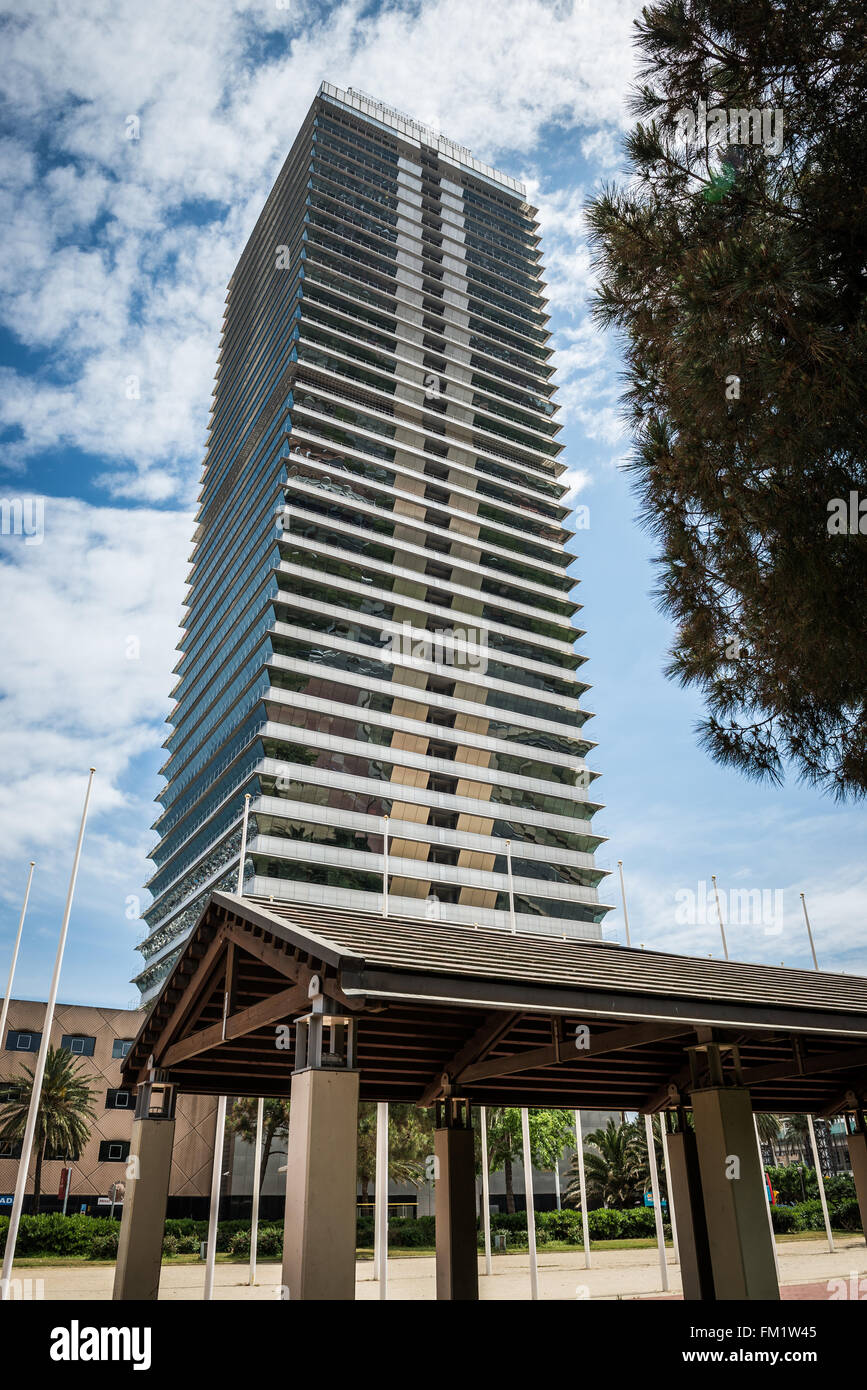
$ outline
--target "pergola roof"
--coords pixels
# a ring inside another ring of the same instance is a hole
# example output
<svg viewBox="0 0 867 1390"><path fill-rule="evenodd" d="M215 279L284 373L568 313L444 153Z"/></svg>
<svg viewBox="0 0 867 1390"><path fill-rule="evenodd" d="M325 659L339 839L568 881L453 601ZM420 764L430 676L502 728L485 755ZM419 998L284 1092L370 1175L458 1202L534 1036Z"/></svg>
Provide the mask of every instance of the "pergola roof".
<svg viewBox="0 0 867 1390"><path fill-rule="evenodd" d="M309 1010L309 982L316 975L324 992L357 1017L361 1099L429 1103L448 1088L481 1104L537 1105L600 1109L656 1109L685 1094L691 1078L684 1049L716 1041L736 1048L726 1054L752 1092L756 1110L838 1110L850 1091L862 1096L867 1078L867 982L863 978L630 949L609 943L519 934L424 919L397 917L213 893L122 1066L128 1085L142 1079L150 1057L184 1092L277 1096L289 1094L293 1053L277 1046L277 1028ZM589 1047L576 1048L575 1027L587 1024Z"/></svg>

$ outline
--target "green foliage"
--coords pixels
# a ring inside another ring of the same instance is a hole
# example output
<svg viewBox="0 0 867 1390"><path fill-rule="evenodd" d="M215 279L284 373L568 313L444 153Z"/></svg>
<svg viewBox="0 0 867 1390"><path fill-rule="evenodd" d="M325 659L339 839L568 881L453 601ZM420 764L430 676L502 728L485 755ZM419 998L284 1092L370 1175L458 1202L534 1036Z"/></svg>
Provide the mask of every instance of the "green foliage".
<svg viewBox="0 0 867 1390"><path fill-rule="evenodd" d="M620 1209L633 1206L637 1200L641 1200L649 1174L646 1139L643 1121L618 1124L611 1118L604 1129L598 1129L585 1136L584 1158L588 1203L594 1201ZM565 1200L567 1206L580 1207L580 1188L577 1153L572 1160ZM661 1142L653 1131L658 1165L661 1157Z"/></svg>
<svg viewBox="0 0 867 1390"><path fill-rule="evenodd" d="M421 1186L425 1177L425 1159L433 1150L433 1113L410 1104L390 1104L388 1112L389 1175L392 1182ZM365 1199L376 1175L376 1104L371 1102L362 1102L359 1107L357 1175Z"/></svg>
<svg viewBox="0 0 867 1390"><path fill-rule="evenodd" d="M587 213L599 282L593 309L598 321L624 334L627 387L625 405L636 439L631 467L646 526L657 541L658 600L675 628L668 675L701 691L706 706L699 734L712 757L753 777L779 782L787 760L805 780L841 796L867 793L867 646L852 635L862 630L867 576L867 533L832 528L833 500L867 495L867 155L867 19L855 0L760 0L740 5L724 0L658 0L636 22L641 78L632 103L637 122L626 143L630 180L622 189L607 187L590 202ZM685 139L681 112L696 113L700 100L710 109L783 112L782 149L734 135Z"/></svg>
<svg viewBox="0 0 867 1390"><path fill-rule="evenodd" d="M285 1154L286 1150L278 1146L288 1138L289 1114L289 1101L285 1099L265 1099L263 1109L262 1150L260 1168L260 1181L264 1180L270 1158L273 1154ZM258 1112L258 1098L241 1098L234 1101L232 1108L227 1117L227 1127L251 1146L255 1144Z"/></svg>
<svg viewBox="0 0 867 1390"><path fill-rule="evenodd" d="M81 1152L90 1137L91 1124L96 1115L92 1103L96 1093L82 1075L80 1059L64 1049L48 1047L43 1081L40 1093L34 1141L35 1165L33 1199L34 1214L39 1212L43 1155L46 1149L73 1155ZM17 1095L0 1110L0 1139L20 1140L24 1136L33 1089L34 1073L27 1066L23 1066L22 1073L9 1079L17 1088Z"/></svg>

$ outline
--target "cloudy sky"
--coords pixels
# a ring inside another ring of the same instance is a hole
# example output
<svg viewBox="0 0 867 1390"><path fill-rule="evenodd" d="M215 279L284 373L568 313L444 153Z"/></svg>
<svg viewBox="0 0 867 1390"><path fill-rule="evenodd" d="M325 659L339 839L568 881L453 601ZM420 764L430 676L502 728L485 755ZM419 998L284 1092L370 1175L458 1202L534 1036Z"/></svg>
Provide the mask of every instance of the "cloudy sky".
<svg viewBox="0 0 867 1390"><path fill-rule="evenodd" d="M866 972L864 811L841 807L791 782L781 791L756 786L709 762L696 745L697 700L662 679L670 633L652 605L652 555L621 465L630 446L619 425L617 343L596 333L586 307L591 274L581 212L588 192L616 174L633 61L631 0L423 0L378 4L272 0L153 0L139 7L101 0L18 0L3 18L5 88L0 133L0 213L8 234L0 271L0 498L22 502L26 534L0 536L0 746L6 771L0 787L0 990L5 977L29 860L38 865L15 993L45 997L89 764L98 773L60 993L68 1001L123 1005L133 1000L143 894L181 602L225 289L239 252L322 78L361 89L413 115L528 183L540 212L557 345L565 437L576 497L590 509L590 528L577 534L588 677L602 799L603 866L624 860L633 943L720 955L715 917L702 922L700 885L717 873L726 909L737 915L737 890L765 892L763 920L729 925L731 954L743 959L810 964L798 893L807 892L822 967ZM623 938L617 875L608 884L608 936Z"/></svg>

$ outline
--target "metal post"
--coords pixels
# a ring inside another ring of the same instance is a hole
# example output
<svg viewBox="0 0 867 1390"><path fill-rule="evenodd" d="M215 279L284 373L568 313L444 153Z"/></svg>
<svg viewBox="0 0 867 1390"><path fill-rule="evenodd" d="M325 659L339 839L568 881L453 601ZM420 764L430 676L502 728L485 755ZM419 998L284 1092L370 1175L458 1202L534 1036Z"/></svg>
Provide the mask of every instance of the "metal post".
<svg viewBox="0 0 867 1390"><path fill-rule="evenodd" d="M528 1108L524 1107L521 1111L522 1127L524 1177L528 1241L531 1299L535 1301L539 1298L535 1221Z"/></svg>
<svg viewBox="0 0 867 1390"><path fill-rule="evenodd" d="M510 923L510 929L512 934L516 934L516 924L513 881L511 854L511 840L505 840L506 854L509 903Z"/></svg>
<svg viewBox="0 0 867 1390"><path fill-rule="evenodd" d="M257 1115L254 1157L251 1234L249 1283L252 1287L255 1283L257 1256L258 1233L260 1198L260 1174L263 1137L264 1111L264 1097L259 1097L257 1104Z"/></svg>
<svg viewBox="0 0 867 1390"><path fill-rule="evenodd" d="M244 796L244 806L240 855L238 871L237 890L238 896L243 896L243 883L248 831L249 806L251 798L249 793Z"/></svg>
<svg viewBox="0 0 867 1390"><path fill-rule="evenodd" d="M818 963L810 921L807 910L805 895L802 891L800 894L810 946L815 970L819 970Z"/></svg>
<svg viewBox="0 0 867 1390"><path fill-rule="evenodd" d="M374 1278L379 1281L379 1296L382 1301L387 1298L387 1286L388 1196L388 1103L378 1102L377 1107L374 1254Z"/></svg>
<svg viewBox="0 0 867 1390"><path fill-rule="evenodd" d="M386 919L389 914L389 892L388 888L389 870L389 816L384 814L383 851L383 880L382 897L383 903L382 914Z"/></svg>
<svg viewBox="0 0 867 1390"><path fill-rule="evenodd" d="M663 1292L669 1290L669 1283L659 1185L652 1122L652 1118L649 1114L645 1114L645 1127L654 1211L656 1232Z"/></svg>
<svg viewBox="0 0 867 1390"><path fill-rule="evenodd" d="M210 1301L213 1296L213 1289L221 1183L223 1144L226 1114L226 1096L220 1096L218 1100L214 1145L211 1185L209 1221L203 1300Z"/></svg>
<svg viewBox="0 0 867 1390"><path fill-rule="evenodd" d="M626 899L622 860L617 860L618 864L625 926L626 943L627 947L631 946L629 923Z"/></svg>
<svg viewBox="0 0 867 1390"><path fill-rule="evenodd" d="M480 1127L482 1158L483 1229L484 1234L485 1268L486 1275L492 1275L490 1207L489 1176L489 1165L487 1133L486 1106L481 1106L480 1111Z"/></svg>
<svg viewBox="0 0 867 1390"><path fill-rule="evenodd" d="M14 978L19 951L35 865L35 861L30 861L27 883L16 936L5 995L0 1013L0 1048L4 1047L6 1025L10 1000L11 1001Z"/></svg>
<svg viewBox="0 0 867 1390"><path fill-rule="evenodd" d="M723 920L717 887L716 876L711 876L714 889L715 897L725 959L729 961L729 956Z"/></svg>
<svg viewBox="0 0 867 1390"><path fill-rule="evenodd" d="M84 834L95 769L90 768L87 786L53 972L46 1009L41 1042L33 1077L30 1103L23 1141L12 1211L10 1215L0 1288L0 1301L9 1300L11 1287L10 1279L34 1139L55 1006Z"/></svg>
<svg viewBox="0 0 867 1390"><path fill-rule="evenodd" d="M814 1121L812 1114L807 1114L810 1141L816 1170L819 1195L822 1208L825 1227L828 1242L829 1252L834 1253L835 1249L822 1171L815 1130Z"/></svg>
<svg viewBox="0 0 867 1390"><path fill-rule="evenodd" d="M64 1199L62 1213L64 1217L67 1215L68 1203L71 1185L72 1165L66 1165L66 1181L64 1187ZM114 1219L114 1199L115 1187L112 1188L113 1195L111 1215Z"/></svg>
<svg viewBox="0 0 867 1390"><path fill-rule="evenodd" d="M765 1192L767 1211L767 1216L776 1273L778 1284L780 1275L779 1264L773 1223L771 1203ZM758 1154L761 1179L763 1188L765 1187L765 1172L757 1121L757 1118L754 1113L754 1129Z"/></svg>
<svg viewBox="0 0 867 1390"><path fill-rule="evenodd" d="M560 1211L562 1209L561 1202L560 1176L559 1171L559 1163L557 1162L554 1166L553 1172L554 1176L556 1210Z"/></svg>
<svg viewBox="0 0 867 1390"><path fill-rule="evenodd" d="M675 1264L680 1265L675 1209L673 1198L671 1180L667 1138L667 1124L666 1113L663 1109L660 1113L660 1125L669 1218L671 1227Z"/></svg>
<svg viewBox="0 0 867 1390"><path fill-rule="evenodd" d="M580 1111L574 1111L579 1178L579 1187L581 1203L585 1269L591 1268L591 1259L588 1217L582 1130L581 1126Z"/></svg>

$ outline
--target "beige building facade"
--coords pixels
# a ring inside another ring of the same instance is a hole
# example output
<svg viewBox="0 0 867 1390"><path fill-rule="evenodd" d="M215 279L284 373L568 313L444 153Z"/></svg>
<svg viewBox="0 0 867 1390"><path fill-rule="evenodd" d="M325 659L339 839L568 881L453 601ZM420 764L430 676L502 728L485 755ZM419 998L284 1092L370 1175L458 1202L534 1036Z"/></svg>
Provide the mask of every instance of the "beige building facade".
<svg viewBox="0 0 867 1390"><path fill-rule="evenodd" d="M69 1160L72 1170L67 1210L72 1214L83 1209L108 1212L114 1184L124 1184L132 1133L135 1101L133 1094L122 1087L120 1065L145 1016L142 1010L121 1010L105 1007L57 1004L51 1032L51 1046L65 1049L80 1059L80 1070L93 1091L92 1103L95 1114L90 1137L82 1152ZM169 1199L169 1215L203 1215L210 1188L216 1110L216 1103L212 1098L186 1095L178 1099ZM33 1070L44 1027L46 1004L12 999L10 1004L5 1038L0 1039L0 1128L5 1101L13 1095L16 1081L25 1076L24 1067ZM0 1216L7 1209L17 1181L20 1146L0 1139ZM47 1151L43 1164L41 1210L56 1210L61 1204L58 1196L64 1165L63 1157ZM31 1161L27 1192L32 1195L35 1157Z"/></svg>

